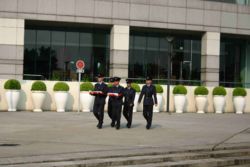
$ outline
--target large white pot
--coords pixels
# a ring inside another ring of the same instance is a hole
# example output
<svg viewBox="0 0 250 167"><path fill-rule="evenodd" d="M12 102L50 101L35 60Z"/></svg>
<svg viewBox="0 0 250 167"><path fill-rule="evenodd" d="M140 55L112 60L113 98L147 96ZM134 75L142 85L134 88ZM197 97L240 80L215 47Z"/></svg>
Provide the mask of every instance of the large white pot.
<svg viewBox="0 0 250 167"><path fill-rule="evenodd" d="M241 96L235 96L234 98L233 96L233 101L236 112L236 114L243 114L243 112L245 105L245 97Z"/></svg>
<svg viewBox="0 0 250 167"><path fill-rule="evenodd" d="M80 94L80 99L82 112L91 112L89 111L93 110L94 96L92 96L88 93L90 92L85 91L81 91Z"/></svg>
<svg viewBox="0 0 250 167"><path fill-rule="evenodd" d="M33 111L36 112L42 112L42 108L46 95L46 91L32 91L32 95L33 107Z"/></svg>
<svg viewBox="0 0 250 167"><path fill-rule="evenodd" d="M6 93L5 93L8 106L8 111L16 111L17 109L17 105L19 101L20 97L20 90L6 90Z"/></svg>
<svg viewBox="0 0 250 167"><path fill-rule="evenodd" d="M160 112L161 109L163 96L162 93L158 93L157 96L157 100L158 104L156 108L156 106L154 106L153 112Z"/></svg>
<svg viewBox="0 0 250 167"><path fill-rule="evenodd" d="M214 107L215 109L215 113L220 114L222 114L224 109L225 103L225 96L221 96L215 95L213 98Z"/></svg>
<svg viewBox="0 0 250 167"><path fill-rule="evenodd" d="M137 93L136 93L135 97L134 102L133 112L137 112L138 110L138 103L139 95L141 94Z"/></svg>
<svg viewBox="0 0 250 167"><path fill-rule="evenodd" d="M195 98L196 103L197 113L206 113L204 111L207 104L207 96L205 95L197 95Z"/></svg>
<svg viewBox="0 0 250 167"><path fill-rule="evenodd" d="M54 92L55 101L57 110L57 112L65 112L65 110L68 98L68 92L64 91L58 91Z"/></svg>
<svg viewBox="0 0 250 167"><path fill-rule="evenodd" d="M186 95L180 94L175 94L174 97L174 102L176 113L183 113L184 108L186 100Z"/></svg>

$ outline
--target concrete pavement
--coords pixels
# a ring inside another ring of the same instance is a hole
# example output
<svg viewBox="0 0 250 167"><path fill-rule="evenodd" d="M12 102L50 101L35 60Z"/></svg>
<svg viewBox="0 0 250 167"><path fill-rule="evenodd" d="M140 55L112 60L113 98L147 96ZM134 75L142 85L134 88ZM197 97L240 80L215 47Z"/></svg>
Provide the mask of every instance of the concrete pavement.
<svg viewBox="0 0 250 167"><path fill-rule="evenodd" d="M146 149L173 151L187 149L203 148L207 147L211 148L217 144L222 143L229 145L234 144L241 144L250 146L250 116L249 114L242 115L228 114L217 115L215 114L180 114L154 113L153 126L151 130L145 130L145 121L141 113L134 113L133 125L131 129L125 128L126 122L122 117L122 128L118 131L110 126L110 121L107 114L105 114L104 128L100 130L95 127L97 123L92 113L82 113L68 112L64 113L46 112L41 113L23 112L0 112L0 159L22 158L41 155L48 156L66 155L84 153L87 155L100 153L104 154L117 151L117 153L126 152L130 152Z"/></svg>

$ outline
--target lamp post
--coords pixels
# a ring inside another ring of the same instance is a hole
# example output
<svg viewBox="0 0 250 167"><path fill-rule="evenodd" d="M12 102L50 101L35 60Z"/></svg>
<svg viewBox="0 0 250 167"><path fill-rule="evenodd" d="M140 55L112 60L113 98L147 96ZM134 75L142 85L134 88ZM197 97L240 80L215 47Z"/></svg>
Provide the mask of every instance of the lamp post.
<svg viewBox="0 0 250 167"><path fill-rule="evenodd" d="M170 86L171 82L170 84L171 67L171 62L172 50L172 46L174 38L175 37L169 36L167 38L169 48L168 49L168 54L169 52L168 57L168 69L167 84L167 111L169 114L170 110L169 112L170 94Z"/></svg>

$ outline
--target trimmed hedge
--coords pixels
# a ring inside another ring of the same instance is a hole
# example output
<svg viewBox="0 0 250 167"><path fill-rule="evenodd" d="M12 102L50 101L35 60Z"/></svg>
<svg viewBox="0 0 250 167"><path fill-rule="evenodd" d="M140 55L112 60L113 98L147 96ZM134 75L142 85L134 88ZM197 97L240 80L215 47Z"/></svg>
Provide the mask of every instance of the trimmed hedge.
<svg viewBox="0 0 250 167"><path fill-rule="evenodd" d="M181 85L176 85L178 86L175 86L173 90L173 94L181 94L186 95L187 94L187 90L185 86Z"/></svg>
<svg viewBox="0 0 250 167"><path fill-rule="evenodd" d="M207 88L203 86L199 86L195 88L194 94L197 95L208 95L209 92Z"/></svg>
<svg viewBox="0 0 250 167"><path fill-rule="evenodd" d="M159 93L163 93L163 87L161 85L157 84L155 85L156 89L156 92Z"/></svg>
<svg viewBox="0 0 250 167"><path fill-rule="evenodd" d="M93 91L94 89L94 87L92 83L90 82L85 82L81 84L80 87L80 91Z"/></svg>
<svg viewBox="0 0 250 167"><path fill-rule="evenodd" d="M244 88L238 87L239 88L235 88L233 91L233 96L241 96L245 97L247 94L246 90Z"/></svg>
<svg viewBox="0 0 250 167"><path fill-rule="evenodd" d="M14 79L9 79L11 80L7 80L4 85L4 89L11 90L20 90L21 88L20 82L19 81Z"/></svg>
<svg viewBox="0 0 250 167"><path fill-rule="evenodd" d="M132 83L131 86L136 92L140 92L141 90L139 85L135 83Z"/></svg>
<svg viewBox="0 0 250 167"><path fill-rule="evenodd" d="M109 84L111 83L107 84L108 88L110 88L114 85L113 84Z"/></svg>
<svg viewBox="0 0 250 167"><path fill-rule="evenodd" d="M226 90L225 89L223 86L217 86L219 87L215 87L213 90L213 95L216 96L214 95L222 96L226 96L227 94Z"/></svg>
<svg viewBox="0 0 250 167"><path fill-rule="evenodd" d="M31 91L46 91L47 89L45 83L41 81L36 81L32 84Z"/></svg>
<svg viewBox="0 0 250 167"><path fill-rule="evenodd" d="M54 86L53 90L56 91L69 91L69 87L67 83L63 82L57 82Z"/></svg>

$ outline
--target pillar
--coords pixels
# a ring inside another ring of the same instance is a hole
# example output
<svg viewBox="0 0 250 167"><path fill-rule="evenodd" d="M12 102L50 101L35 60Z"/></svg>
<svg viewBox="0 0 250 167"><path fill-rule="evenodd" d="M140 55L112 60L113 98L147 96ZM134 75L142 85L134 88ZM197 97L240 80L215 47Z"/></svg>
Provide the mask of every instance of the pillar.
<svg viewBox="0 0 250 167"><path fill-rule="evenodd" d="M201 79L204 83L205 86L215 86L219 85L219 78L220 58L220 33L216 32L206 32L202 37L202 44L201 71Z"/></svg>
<svg viewBox="0 0 250 167"><path fill-rule="evenodd" d="M0 79L11 79L9 78L22 79L23 77L23 68L24 40L24 20L22 19L14 19L0 18Z"/></svg>
<svg viewBox="0 0 250 167"><path fill-rule="evenodd" d="M110 41L110 75L111 77L116 76L123 78L127 78L128 76L129 56L129 26L118 25L114 25L112 28L111 32Z"/></svg>

